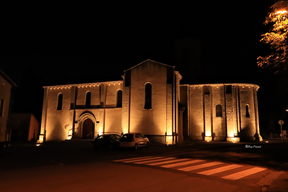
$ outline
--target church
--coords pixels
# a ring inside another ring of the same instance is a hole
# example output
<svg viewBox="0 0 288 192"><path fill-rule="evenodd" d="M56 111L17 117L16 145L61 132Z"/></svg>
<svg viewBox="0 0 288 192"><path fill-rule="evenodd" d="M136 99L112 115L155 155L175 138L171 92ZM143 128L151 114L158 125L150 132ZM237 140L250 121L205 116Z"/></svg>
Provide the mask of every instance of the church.
<svg viewBox="0 0 288 192"><path fill-rule="evenodd" d="M124 71L123 80L90 83L44 86L44 92L41 127L39 142L87 139L93 139L99 135L107 133L120 133L140 132L147 136L151 142L174 144L192 140L237 142L242 141L261 141L258 111L257 93L259 86L254 84L238 83L198 84L179 84L183 76L172 66L148 59Z"/></svg>

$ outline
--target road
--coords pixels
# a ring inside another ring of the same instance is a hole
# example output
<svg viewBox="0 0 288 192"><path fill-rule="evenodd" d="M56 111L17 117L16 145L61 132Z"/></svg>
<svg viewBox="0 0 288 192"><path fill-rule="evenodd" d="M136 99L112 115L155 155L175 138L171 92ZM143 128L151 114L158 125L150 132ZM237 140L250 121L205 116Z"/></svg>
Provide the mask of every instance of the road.
<svg viewBox="0 0 288 192"><path fill-rule="evenodd" d="M92 145L88 143L83 144L65 143L47 144L37 147L31 144L22 145L18 144L11 150L10 154L0 158L0 186L1 192L20 191L123 191L239 191L288 191L287 152L281 153L287 147L287 143L282 144L278 143L243 143L234 145L225 143L213 143L196 142L181 146L172 146L156 145L149 148L141 148L136 151L128 149L108 150L93 150Z"/></svg>

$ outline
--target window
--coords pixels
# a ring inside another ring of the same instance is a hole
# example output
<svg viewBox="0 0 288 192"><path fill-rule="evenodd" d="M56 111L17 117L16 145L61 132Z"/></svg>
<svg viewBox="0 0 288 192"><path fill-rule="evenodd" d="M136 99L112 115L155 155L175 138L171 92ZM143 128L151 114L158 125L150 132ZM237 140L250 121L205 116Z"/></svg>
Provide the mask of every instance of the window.
<svg viewBox="0 0 288 192"><path fill-rule="evenodd" d="M222 106L220 105L216 105L216 117L222 117Z"/></svg>
<svg viewBox="0 0 288 192"><path fill-rule="evenodd" d="M0 99L0 117L4 117L4 99Z"/></svg>
<svg viewBox="0 0 288 192"><path fill-rule="evenodd" d="M140 133L139 133L134 136L137 138L143 138L142 134Z"/></svg>
<svg viewBox="0 0 288 192"><path fill-rule="evenodd" d="M145 104L144 108L147 109L151 109L152 107L152 85L149 83L148 82L145 86Z"/></svg>
<svg viewBox="0 0 288 192"><path fill-rule="evenodd" d="M117 92L117 102L116 107L122 107L122 92L123 91L119 90Z"/></svg>
<svg viewBox="0 0 288 192"><path fill-rule="evenodd" d="M87 92L86 95L85 107L88 108L91 106L91 92Z"/></svg>
<svg viewBox="0 0 288 192"><path fill-rule="evenodd" d="M249 107L247 103L246 108L246 117L250 117L249 111Z"/></svg>
<svg viewBox="0 0 288 192"><path fill-rule="evenodd" d="M60 93L58 96L58 101L57 110L62 110L63 94Z"/></svg>

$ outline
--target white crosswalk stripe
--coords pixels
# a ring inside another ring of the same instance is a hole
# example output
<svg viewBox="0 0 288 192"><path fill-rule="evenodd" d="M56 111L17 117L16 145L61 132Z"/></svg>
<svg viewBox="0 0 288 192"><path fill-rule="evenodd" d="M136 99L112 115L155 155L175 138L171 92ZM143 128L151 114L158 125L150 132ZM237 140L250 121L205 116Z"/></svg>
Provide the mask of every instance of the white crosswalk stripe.
<svg viewBox="0 0 288 192"><path fill-rule="evenodd" d="M266 168L256 167L253 168L239 172L232 174L222 177L222 178L232 180L237 180L244 177L254 174L258 172L260 172L264 170L266 170Z"/></svg>
<svg viewBox="0 0 288 192"><path fill-rule="evenodd" d="M147 165L153 166L158 165L170 163L182 161L188 160L190 159L176 159L174 160L166 161L154 163L148 164Z"/></svg>
<svg viewBox="0 0 288 192"><path fill-rule="evenodd" d="M137 162L133 163L135 164L144 164L156 162L166 160L176 159L171 157L169 158L162 158L154 160L149 160Z"/></svg>
<svg viewBox="0 0 288 192"><path fill-rule="evenodd" d="M131 163L143 161L154 160L164 158L162 157L149 157L145 158L132 160L130 160L120 161L126 163Z"/></svg>
<svg viewBox="0 0 288 192"><path fill-rule="evenodd" d="M190 171L203 168L209 167L217 165L222 164L222 162L210 162L212 163L207 163L198 165L192 166L187 167L178 169L178 170L185 171Z"/></svg>
<svg viewBox="0 0 288 192"><path fill-rule="evenodd" d="M148 156L143 157L129 158L126 159L114 160L114 162L141 164L152 166L158 166L163 168L167 168L176 169L182 171L200 174L209 176L214 174L221 173L222 175L220 176L222 179L235 180L241 179L248 176L261 172L268 169L261 167L255 167L247 166L236 164L227 165L227 163L219 162L208 162L207 160L186 158L178 159L174 157ZM229 175L224 176L226 171L229 172ZM203 169L198 172L194 172L199 169ZM238 171L231 174L235 168L236 171ZM240 172L238 168L242 169ZM249 167L249 169L246 168ZM245 169L247 170L242 170Z"/></svg>
<svg viewBox="0 0 288 192"><path fill-rule="evenodd" d="M213 169L201 172L198 172L198 174L209 175L210 175L222 172L229 170L231 170L237 168L242 167L242 165L233 164L231 165L226 166Z"/></svg>
<svg viewBox="0 0 288 192"><path fill-rule="evenodd" d="M176 167L185 165L189 164L193 164L205 161L203 160L192 160L188 161L179 163L170 164L162 166L160 167L169 168Z"/></svg>
<svg viewBox="0 0 288 192"><path fill-rule="evenodd" d="M146 158L150 158L154 156L144 156L146 157L142 157L128 158L126 159L114 160L114 162L122 162L128 160L129 161L130 160L134 160Z"/></svg>

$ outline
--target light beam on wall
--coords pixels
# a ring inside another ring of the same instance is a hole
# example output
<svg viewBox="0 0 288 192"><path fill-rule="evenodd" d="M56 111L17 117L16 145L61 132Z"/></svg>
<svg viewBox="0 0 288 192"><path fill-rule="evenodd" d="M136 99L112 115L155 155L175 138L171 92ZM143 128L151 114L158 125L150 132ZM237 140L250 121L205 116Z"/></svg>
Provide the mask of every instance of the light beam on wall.
<svg viewBox="0 0 288 192"><path fill-rule="evenodd" d="M67 139L70 140L72 139L72 130L71 128L68 132L68 136Z"/></svg>
<svg viewBox="0 0 288 192"><path fill-rule="evenodd" d="M211 137L211 132L212 131L209 130L205 131L205 136Z"/></svg>

